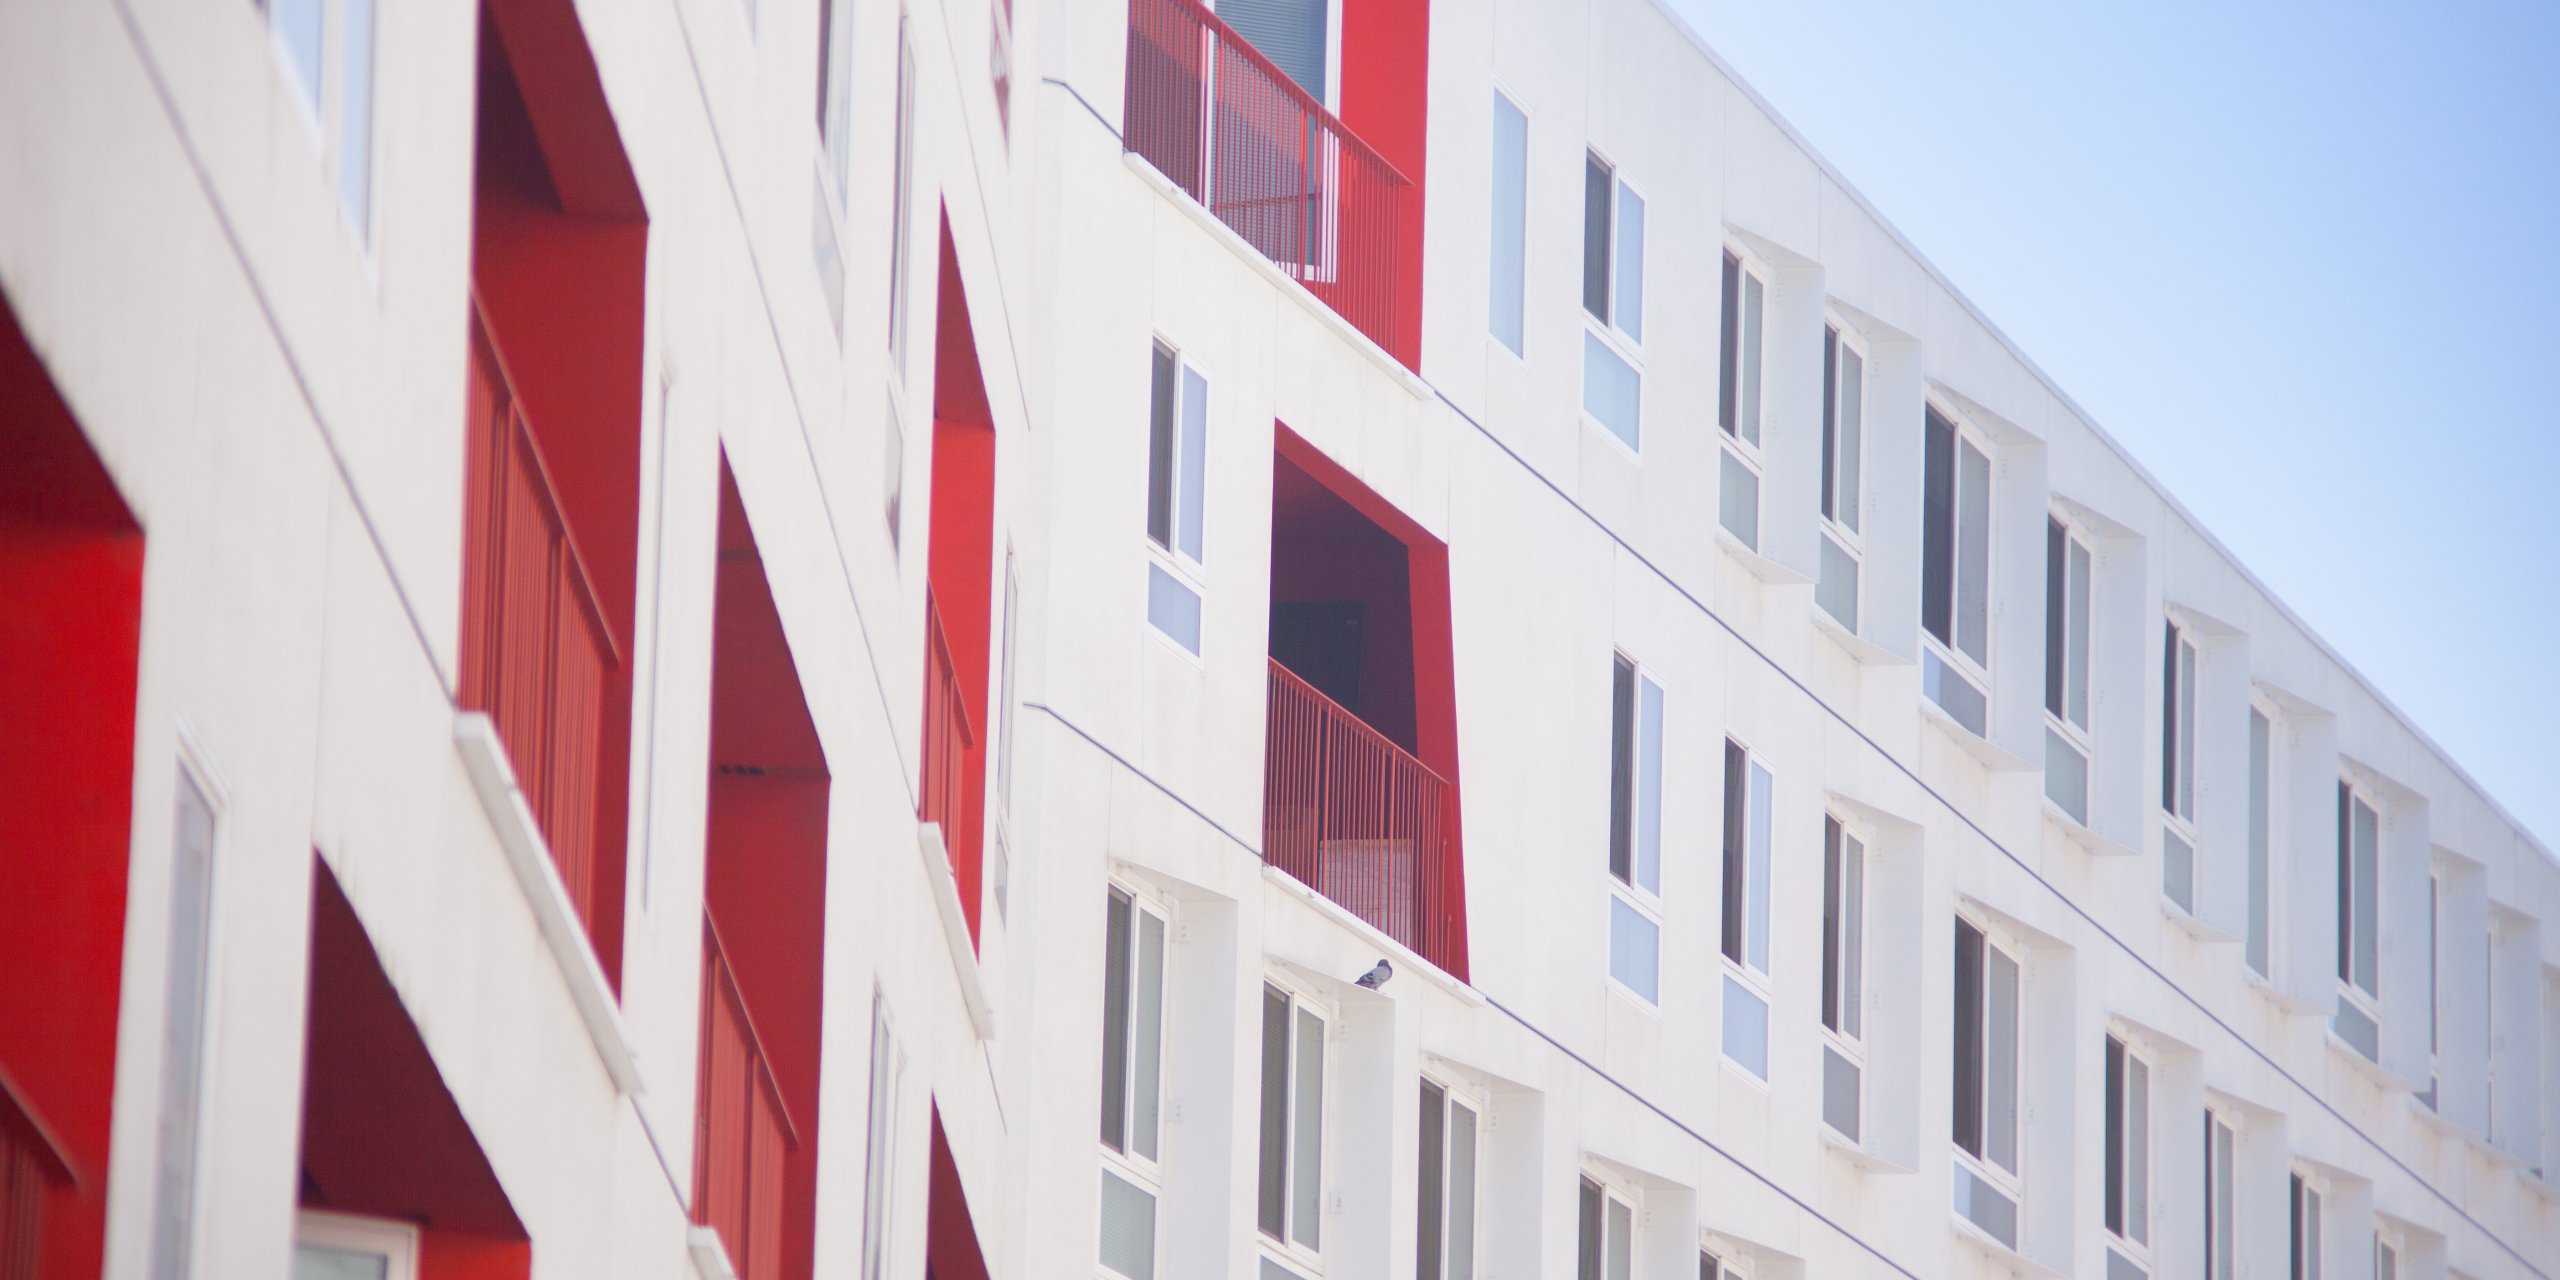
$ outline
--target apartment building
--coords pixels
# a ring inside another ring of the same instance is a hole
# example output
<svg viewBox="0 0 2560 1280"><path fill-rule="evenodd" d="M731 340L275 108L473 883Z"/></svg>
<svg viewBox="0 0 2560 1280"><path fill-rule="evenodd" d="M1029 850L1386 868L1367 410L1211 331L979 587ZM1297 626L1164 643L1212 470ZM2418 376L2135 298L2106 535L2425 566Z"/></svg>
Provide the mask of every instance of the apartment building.
<svg viewBox="0 0 2560 1280"><path fill-rule="evenodd" d="M2517 1278L2560 1276L2560 865L2272 596L1657 0L476 0L85 0L0 7L0 843L0 1280L303 1278L1780 1280L1882 1277Z"/></svg>

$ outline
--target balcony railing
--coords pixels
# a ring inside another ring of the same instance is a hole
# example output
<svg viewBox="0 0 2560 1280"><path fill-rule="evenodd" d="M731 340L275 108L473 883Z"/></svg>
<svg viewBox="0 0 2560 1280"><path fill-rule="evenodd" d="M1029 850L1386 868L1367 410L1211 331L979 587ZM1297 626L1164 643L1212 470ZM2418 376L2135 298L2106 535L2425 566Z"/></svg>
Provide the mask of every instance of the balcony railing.
<svg viewBox="0 0 2560 1280"><path fill-rule="evenodd" d="M717 1231L741 1280L777 1280L781 1277L786 1155L798 1146L798 1136L715 925L706 914L703 957L703 1031L700 1054L695 1203L697 1220Z"/></svg>
<svg viewBox="0 0 2560 1280"><path fill-rule="evenodd" d="M1403 255L1419 251L1404 241L1406 203L1414 198L1413 184L1298 84L1197 0L1132 0L1123 128L1125 144L1267 258L1396 358L1411 365L1414 354L1397 335Z"/></svg>
<svg viewBox="0 0 2560 1280"><path fill-rule="evenodd" d="M1450 857L1448 787L1439 775L1274 659L1269 666L1264 859L1424 957L1449 968L1457 941L1455 870Z"/></svg>
<svg viewBox="0 0 2560 1280"><path fill-rule="evenodd" d="M508 374L484 330L475 324L471 373L473 464L468 477L462 671L464 704L489 713L581 921L592 928L597 913L595 863L602 726L608 679L619 663L613 640L529 422L520 411Z"/></svg>
<svg viewBox="0 0 2560 1280"><path fill-rule="evenodd" d="M51 1186L71 1184L70 1169L56 1146L5 1076L0 1074L0 1280L33 1280L39 1273L44 1202Z"/></svg>

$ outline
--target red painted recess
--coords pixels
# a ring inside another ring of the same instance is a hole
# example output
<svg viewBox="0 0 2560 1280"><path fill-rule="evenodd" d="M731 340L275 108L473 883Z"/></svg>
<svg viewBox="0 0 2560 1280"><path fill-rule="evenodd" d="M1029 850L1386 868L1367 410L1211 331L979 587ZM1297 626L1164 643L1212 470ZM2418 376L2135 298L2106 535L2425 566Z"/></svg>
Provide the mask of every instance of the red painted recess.
<svg viewBox="0 0 2560 1280"><path fill-rule="evenodd" d="M0 1201L0 1268L31 1258L37 1280L95 1277L101 1265L128 866L144 538L5 300L0 301L0 656L0 881L10 889L0 896L0 1158Z"/></svg>
<svg viewBox="0 0 2560 1280"><path fill-rule="evenodd" d="M306 1025L300 1183L303 1207L415 1223L422 1232L421 1280L523 1280L531 1274L528 1235L391 981L360 919L323 858L313 857L309 1004Z"/></svg>
<svg viewBox="0 0 2560 1280"><path fill-rule="evenodd" d="M1401 203L1394 242L1404 250L1397 255L1397 313L1391 339L1380 344L1409 366L1418 369L1422 310L1424 204L1427 197L1426 160L1428 118L1429 0L1356 0L1342 5L1340 115L1342 122L1414 184L1410 196Z"/></svg>
<svg viewBox="0 0 2560 1280"><path fill-rule="evenodd" d="M997 446L967 302L946 215L941 230L928 570L927 685L921 818L942 822L959 898L973 941L978 935L982 872L982 837L989 730L989 671L994 551L993 488Z"/></svg>
<svg viewBox="0 0 2560 1280"><path fill-rule="evenodd" d="M1271 592L1275 616L1297 602L1352 602L1364 607L1354 712L1371 727L1411 753L1447 783L1445 864L1436 880L1448 897L1433 908L1444 953L1428 957L1463 982L1468 972L1460 777L1447 545L1286 425L1275 424L1274 505Z"/></svg>
<svg viewBox="0 0 2560 1280"><path fill-rule="evenodd" d="M829 774L737 484L723 459L718 540L706 871L705 1009L697 1114L696 1217L718 1229L744 1280L803 1280L812 1274L818 1152Z"/></svg>
<svg viewBox="0 0 2560 1280"><path fill-rule="evenodd" d="M932 1118L926 1280L988 1280L989 1276L964 1189L937 1107Z"/></svg>
<svg viewBox="0 0 2560 1280"><path fill-rule="evenodd" d="M546 791L538 808L608 977L619 984L629 776L631 648L636 591L647 215L571 0L487 0L481 11L473 228L473 419L467 447L471 502L465 524L463 697L470 709L491 711L520 774ZM581 625L591 607L605 643L552 646L525 636L528 594L545 597L541 607ZM527 577L563 546L575 570L567 584L528 588ZM562 688L554 669L594 688ZM544 526L553 531L530 540L520 531Z"/></svg>

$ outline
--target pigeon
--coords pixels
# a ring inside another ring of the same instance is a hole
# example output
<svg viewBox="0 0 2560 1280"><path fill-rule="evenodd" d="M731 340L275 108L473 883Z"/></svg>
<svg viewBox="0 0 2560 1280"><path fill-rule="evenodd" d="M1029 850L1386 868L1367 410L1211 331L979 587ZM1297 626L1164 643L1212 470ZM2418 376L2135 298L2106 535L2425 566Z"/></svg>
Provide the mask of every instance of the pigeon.
<svg viewBox="0 0 2560 1280"><path fill-rule="evenodd" d="M1375 966L1356 980L1356 985L1368 990L1376 990L1382 987L1394 974L1389 962L1382 957Z"/></svg>

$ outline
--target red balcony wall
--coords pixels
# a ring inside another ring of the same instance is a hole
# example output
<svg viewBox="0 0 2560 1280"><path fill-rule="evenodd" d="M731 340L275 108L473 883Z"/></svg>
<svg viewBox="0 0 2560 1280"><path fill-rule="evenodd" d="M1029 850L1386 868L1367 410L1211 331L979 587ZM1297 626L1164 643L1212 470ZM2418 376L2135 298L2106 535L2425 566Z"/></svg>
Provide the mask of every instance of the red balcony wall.
<svg viewBox="0 0 2560 1280"><path fill-rule="evenodd" d="M941 237L928 568L931 600L940 617L959 702L973 731L956 753L957 784L947 789L956 810L945 823L945 836L961 906L974 940L978 928L982 873L982 831L985 795L994 548L993 497L996 443L965 292L946 218ZM930 631L926 638L927 680L934 679ZM944 780L929 775L924 781L929 794ZM928 775L946 766L928 760Z"/></svg>
<svg viewBox="0 0 2560 1280"><path fill-rule="evenodd" d="M101 1263L127 884L144 538L8 307L0 300L0 655L0 882L11 886L0 898L0 1077L49 1135L72 1181L51 1180L41 1196L38 1278L95 1277ZM6 1140L34 1141L22 1126Z"/></svg>
<svg viewBox="0 0 2560 1280"><path fill-rule="evenodd" d="M990 1280L965 1192L937 1107L932 1118L926 1280Z"/></svg>
<svg viewBox="0 0 2560 1280"><path fill-rule="evenodd" d="M1417 364L1421 329L1424 203L1427 197L1426 164L1428 105L1429 0L1357 0L1342 5L1340 115L1345 125L1413 183L1411 193L1399 206L1395 242L1410 249L1396 257L1397 305L1390 340L1380 344L1410 364Z"/></svg>

